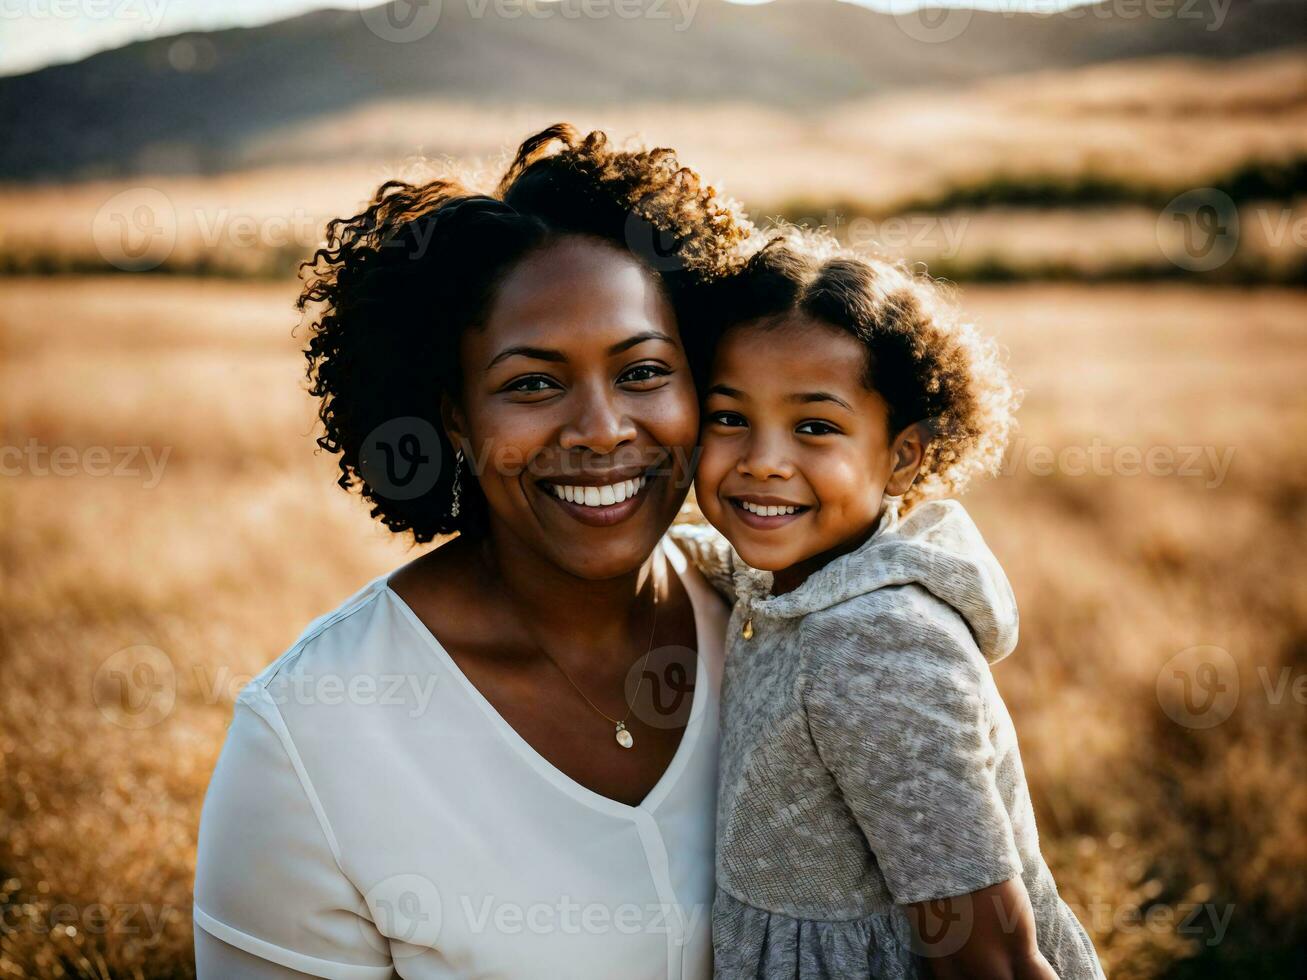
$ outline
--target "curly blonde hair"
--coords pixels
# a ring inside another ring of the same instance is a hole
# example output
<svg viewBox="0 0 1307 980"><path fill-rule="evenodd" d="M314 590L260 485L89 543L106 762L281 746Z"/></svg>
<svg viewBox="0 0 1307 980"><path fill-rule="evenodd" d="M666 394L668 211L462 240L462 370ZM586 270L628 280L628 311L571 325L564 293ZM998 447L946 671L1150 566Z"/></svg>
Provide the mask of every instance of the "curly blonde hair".
<svg viewBox="0 0 1307 980"><path fill-rule="evenodd" d="M880 394L889 404L891 439L912 423L924 423L931 436L915 481L901 502L905 511L922 500L962 494L974 476L997 473L1013 428L1020 399L996 341L962 316L939 283L925 275L842 247L827 235L791 227L775 229L737 272L721 281L714 303L721 331L745 324L777 326L796 313L857 337L867 350L865 385Z"/></svg>
<svg viewBox="0 0 1307 980"><path fill-rule="evenodd" d="M481 322L503 277L530 253L566 236L579 235L603 241L643 262L663 285L680 322L682 339L696 376L702 376L710 350L709 328L702 316L701 289L739 262L740 248L754 232L734 203L721 198L667 148L615 150L601 131L582 135L570 125L558 123L524 140L492 194L480 194L449 178L417 184L394 180L382 184L362 213L329 222L326 243L304 266L299 309L313 308L305 369L325 432L316 443L339 457L339 485L348 491L358 484L374 516L394 532L410 532L416 541L484 528L484 501L475 485L465 487L458 514L453 507L454 451L438 419L441 394L463 391L458 352L463 332ZM434 486L421 495L391 494L371 484L361 458L368 436L390 421L415 418L436 434L438 445L421 447L442 460Z"/></svg>

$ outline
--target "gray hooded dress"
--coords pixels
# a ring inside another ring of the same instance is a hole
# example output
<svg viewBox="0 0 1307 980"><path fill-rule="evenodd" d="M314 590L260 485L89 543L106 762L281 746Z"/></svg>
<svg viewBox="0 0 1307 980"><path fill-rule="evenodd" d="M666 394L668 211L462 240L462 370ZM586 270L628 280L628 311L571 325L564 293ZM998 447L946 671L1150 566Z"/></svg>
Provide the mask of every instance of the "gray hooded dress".
<svg viewBox="0 0 1307 980"><path fill-rule="evenodd" d="M990 666L1014 649L1019 624L1013 594L1002 570L963 507L955 501L928 501L899 518L897 499L892 498L874 534L859 549L831 562L790 593L771 597L771 574L745 567L717 532L702 526L676 526L672 535L734 605L722 689L722 739L717 827L717 893L712 914L717 978L913 978L927 975L902 905L972 892L1021 875L1033 903L1039 948L1062 980L1103 977L1091 940L1064 902L1042 857L1012 722L991 677ZM741 635L751 620L752 639Z"/></svg>

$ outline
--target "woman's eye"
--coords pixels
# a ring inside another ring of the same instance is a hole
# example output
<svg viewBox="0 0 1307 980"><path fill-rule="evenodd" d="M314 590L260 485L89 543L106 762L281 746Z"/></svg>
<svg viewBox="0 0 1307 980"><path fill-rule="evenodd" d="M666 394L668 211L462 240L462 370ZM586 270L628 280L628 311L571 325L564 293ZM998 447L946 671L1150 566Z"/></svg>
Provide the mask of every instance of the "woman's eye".
<svg viewBox="0 0 1307 980"><path fill-rule="evenodd" d="M709 414L709 423L729 427L742 427L748 424L746 421L739 413L724 411L720 411Z"/></svg>
<svg viewBox="0 0 1307 980"><path fill-rule="evenodd" d="M640 364L632 367L622 373L618 380L622 384L647 382L667 376L671 373L670 369L654 364Z"/></svg>
<svg viewBox="0 0 1307 980"><path fill-rule="evenodd" d="M841 431L836 427L826 422L818 420L808 420L796 427L796 433L806 435L812 435L816 436L833 434L837 434Z"/></svg>
<svg viewBox="0 0 1307 980"><path fill-rule="evenodd" d="M508 383L502 390L507 392L532 394L547 391L558 387L557 383L546 376L534 375L521 377Z"/></svg>

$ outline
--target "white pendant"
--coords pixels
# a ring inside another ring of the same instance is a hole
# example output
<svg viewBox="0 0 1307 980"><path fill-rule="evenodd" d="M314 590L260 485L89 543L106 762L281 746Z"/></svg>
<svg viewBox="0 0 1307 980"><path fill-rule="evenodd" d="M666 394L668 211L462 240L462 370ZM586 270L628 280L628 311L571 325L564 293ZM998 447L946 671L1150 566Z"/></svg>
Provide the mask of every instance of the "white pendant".
<svg viewBox="0 0 1307 980"><path fill-rule="evenodd" d="M633 738L631 734L627 729L624 722L619 722L616 728L615 737L618 745L627 750L633 746Z"/></svg>

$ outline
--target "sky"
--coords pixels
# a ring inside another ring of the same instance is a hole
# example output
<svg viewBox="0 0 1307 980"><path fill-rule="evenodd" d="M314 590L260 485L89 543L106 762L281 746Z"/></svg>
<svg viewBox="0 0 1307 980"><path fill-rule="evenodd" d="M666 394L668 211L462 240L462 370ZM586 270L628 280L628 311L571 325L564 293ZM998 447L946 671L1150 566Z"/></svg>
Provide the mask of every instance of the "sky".
<svg viewBox="0 0 1307 980"><path fill-rule="evenodd" d="M275 21L314 9L375 6L378 0L338 0L326 3L309 0L0 0L0 75L20 74L51 64L76 61L98 51L118 47L132 41L190 31L254 25ZM905 11L920 6L962 6L1013 11L1026 8L1051 13L1089 0L849 0L878 10ZM765 2L769 0L735 0L739 2Z"/></svg>

